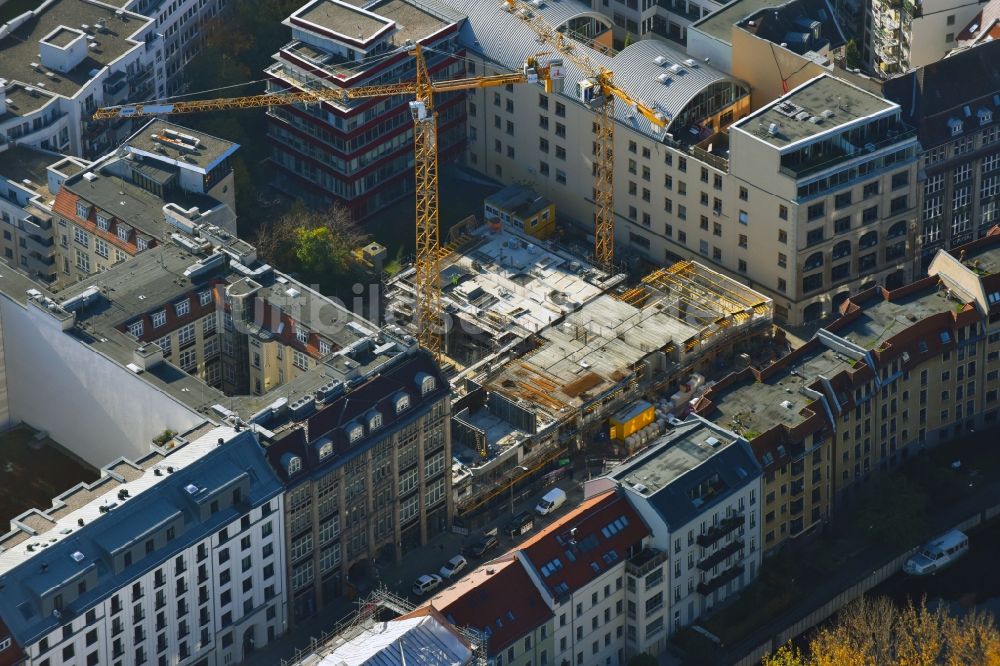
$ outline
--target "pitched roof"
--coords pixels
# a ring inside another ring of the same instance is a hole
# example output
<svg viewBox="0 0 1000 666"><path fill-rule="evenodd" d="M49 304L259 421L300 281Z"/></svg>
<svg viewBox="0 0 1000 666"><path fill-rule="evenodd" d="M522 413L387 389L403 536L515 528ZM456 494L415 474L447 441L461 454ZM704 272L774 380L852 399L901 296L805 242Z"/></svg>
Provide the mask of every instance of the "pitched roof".
<svg viewBox="0 0 1000 666"><path fill-rule="evenodd" d="M918 127L921 142L925 149L953 139L947 120L952 116L978 127L977 112L983 106L992 112L994 123L1000 122L1000 99L996 98L1000 90L1000 40L981 44L887 81L884 86L883 94L900 105L904 121ZM964 106L970 106L971 118L965 118ZM949 113L949 118L940 117Z"/></svg>
<svg viewBox="0 0 1000 666"><path fill-rule="evenodd" d="M339 644L332 651L317 655L313 659L308 657L297 663L308 663L314 666L398 666L428 664L444 666L461 666L471 663L473 653L466 641L451 627L434 613L412 614L386 622L378 623L350 640Z"/></svg>
<svg viewBox="0 0 1000 666"><path fill-rule="evenodd" d="M477 568L429 600L428 605L439 611L450 622L459 626L474 628L488 635L489 653L496 654L546 621L553 615L516 554L511 552Z"/></svg>
<svg viewBox="0 0 1000 666"><path fill-rule="evenodd" d="M418 351L410 357L348 391L308 419L305 428L297 429L267 448L266 455L282 480L288 483L287 466L283 461L287 455L298 455L302 460L304 474L296 474L296 480L308 478L309 473L339 465L384 437L386 432L410 422L448 393L449 386L432 357L424 351ZM382 424L373 434L351 443L346 427L355 423L362 426L367 436L368 432L365 416L374 409L381 414ZM418 381L425 375L435 379L435 388L426 395L422 395ZM319 445L328 441L333 444L333 455L322 462L319 458ZM395 400L403 395L409 396L409 407L397 414Z"/></svg>
<svg viewBox="0 0 1000 666"><path fill-rule="evenodd" d="M517 548L534 568L537 575L552 596L561 599L604 573L618 561L626 559L642 539L650 535L650 530L626 498L613 489L585 500L580 505L521 544Z"/></svg>

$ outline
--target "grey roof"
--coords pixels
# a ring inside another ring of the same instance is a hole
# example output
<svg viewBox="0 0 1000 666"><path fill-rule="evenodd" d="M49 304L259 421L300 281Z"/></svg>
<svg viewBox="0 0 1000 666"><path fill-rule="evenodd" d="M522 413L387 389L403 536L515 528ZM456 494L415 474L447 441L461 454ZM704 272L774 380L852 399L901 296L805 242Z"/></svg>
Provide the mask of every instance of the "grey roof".
<svg viewBox="0 0 1000 666"><path fill-rule="evenodd" d="M250 507L259 506L280 493L282 488L252 433L245 431L233 436L224 446L211 446L197 452L200 456L172 474L156 476L150 470L132 485L132 496L107 513L99 512L100 501L93 502L79 511L89 513L84 525L29 555L22 563L7 570L0 577L0 617L20 645L30 645L47 633L83 614L131 581L165 562L182 550L206 538L245 512L229 506L201 521L196 501L184 487L194 483L200 490L198 497L208 497L243 479L249 479L249 489L243 496ZM175 524L175 536L147 556L137 556L132 564L116 574L110 554L115 547L131 543L171 516L182 516L184 520ZM81 597L65 604L60 617L41 613L40 597L63 587L88 570L96 573L96 580ZM78 561L70 555L75 553L83 555Z"/></svg>
<svg viewBox="0 0 1000 666"><path fill-rule="evenodd" d="M12 145L0 151L0 176L21 186L24 179L31 180L34 185L29 188L34 190L40 188L47 189L47 167L61 160L62 156L58 154L26 146Z"/></svg>
<svg viewBox="0 0 1000 666"><path fill-rule="evenodd" d="M789 4L789 0L733 0L716 11L693 23L688 29L699 31L726 44L731 44L732 27L736 24L764 9L780 7Z"/></svg>
<svg viewBox="0 0 1000 666"><path fill-rule="evenodd" d="M416 665L459 666L471 663L473 655L472 650L454 628L442 621L434 613L421 616L410 616L386 622L380 622L356 632L346 631L354 635L336 635L326 645L294 662L301 666L394 666Z"/></svg>
<svg viewBox="0 0 1000 666"><path fill-rule="evenodd" d="M612 57L581 45L577 47L579 53L587 56L595 66L614 72L614 82L637 100L666 114L671 120L679 114L691 99L711 83L735 80L703 63L696 63L693 67L684 64L689 56L667 44L656 40L639 40ZM442 0L456 9L467 13L468 17L460 32L460 39L467 47L480 53L490 60L510 70L519 70L528 56L551 49L539 44L535 33L522 19L505 11L501 2L482 2L475 0ZM595 15L588 6L574 0L559 0L544 3L541 8L532 9L557 28L571 18L582 14ZM656 138L649 122L637 115L626 104L616 104L616 117L619 122ZM566 72L562 96L578 103L575 93L576 82L586 77L574 63L564 58ZM663 73L671 75L670 83L665 85L656 78ZM675 64L681 67L683 73L673 74L668 68ZM667 61L658 66L653 60L660 55Z"/></svg>
<svg viewBox="0 0 1000 666"><path fill-rule="evenodd" d="M763 8L740 21L740 27L762 39L778 44L786 43L788 49L801 55L808 51L818 51L823 48L836 49L847 43L845 37L836 19L833 9L827 0L792 0L784 4L770 8ZM821 26L818 40L812 35L807 41L796 43L790 36L809 32L811 21L818 21Z"/></svg>
<svg viewBox="0 0 1000 666"><path fill-rule="evenodd" d="M0 123L15 117L23 117L33 113L58 97L48 91L39 91L36 87L12 82L8 82L5 88L4 96L7 101L5 113L0 114ZM4 76L3 71L0 67L0 77ZM4 53L0 51L0 57Z"/></svg>
<svg viewBox="0 0 1000 666"><path fill-rule="evenodd" d="M896 104L833 76L823 74L814 78L734 124L734 127L749 133L780 149L800 141L866 117L898 108ZM798 113L806 113L808 117L801 120L794 118L796 108ZM771 135L767 129L773 124L777 126L777 135ZM811 118L817 118L819 122L813 122Z"/></svg>
<svg viewBox="0 0 1000 666"><path fill-rule="evenodd" d="M146 155L158 161L170 163L204 173L210 170L232 154L239 148L238 144L201 132L160 119L153 119L122 144L132 152ZM193 137L200 142L197 150L183 150L168 143L154 139L153 135L162 136L165 130L176 132Z"/></svg>
<svg viewBox="0 0 1000 666"><path fill-rule="evenodd" d="M517 216L526 217L532 215L550 205L550 201L530 188L516 184L512 184L489 196L484 200L486 204L511 212Z"/></svg>
<svg viewBox="0 0 1000 666"><path fill-rule="evenodd" d="M609 472L607 476L644 497L672 530L678 529L759 477L761 470L747 442L740 437L697 416L692 416L688 421L662 436L636 457ZM688 492L714 475L718 475L720 489L706 502L692 499Z"/></svg>
<svg viewBox="0 0 1000 666"><path fill-rule="evenodd" d="M147 27L153 20L128 12L118 17L113 7L81 0L56 0L44 4L44 9L0 40L0 78L19 81L32 85L37 82L43 82L47 90L66 97L74 97L86 83L94 78L89 73L96 69L100 70L134 48L141 48L141 42L130 37ZM30 63L39 63L39 41L60 25L78 28L84 24L94 26L100 18L107 22L107 30L93 35L100 45L98 50L88 50L86 57L70 73L56 73L54 78L46 77L47 67L41 73L31 67Z"/></svg>
<svg viewBox="0 0 1000 666"><path fill-rule="evenodd" d="M428 3L424 6L409 0L384 0L365 7L370 11L395 22L396 30L393 39L396 44L403 44L408 40L419 41L447 27L450 23L457 22L454 17L447 18L439 13L436 3Z"/></svg>

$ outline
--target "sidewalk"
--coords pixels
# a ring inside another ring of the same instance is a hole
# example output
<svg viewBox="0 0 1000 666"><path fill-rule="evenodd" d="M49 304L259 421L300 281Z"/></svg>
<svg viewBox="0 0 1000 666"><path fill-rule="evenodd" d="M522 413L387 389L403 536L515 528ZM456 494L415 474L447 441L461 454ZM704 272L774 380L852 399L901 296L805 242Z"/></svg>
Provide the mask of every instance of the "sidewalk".
<svg viewBox="0 0 1000 666"><path fill-rule="evenodd" d="M765 625L746 638L731 646L725 646L715 662L721 664L734 663L841 592L863 579L905 550L890 554L883 549L872 547L862 552L852 561L827 577L816 587L794 608ZM932 534L940 533L1000 502L1000 480L984 487L973 497L968 497L947 508L943 508L930 519L928 532Z"/></svg>
<svg viewBox="0 0 1000 666"><path fill-rule="evenodd" d="M424 546L405 556L401 562L376 565L376 579L370 582L376 585L381 582L392 592L418 606L426 599L413 597L411 590L413 581L423 574L436 573L447 560L463 551L464 546L476 540L484 532L495 527L499 528L499 547L486 556L486 560L469 559L468 573L483 562L511 549L525 537L537 531L582 502L582 481L578 473L575 479L566 479L553 486L514 496L513 513L508 506L485 526L465 536L449 532L437 535ZM276 666L283 659L290 659L297 649L307 647L312 639L333 628L348 615L357 611L357 603L339 598L336 603L324 609L321 613L290 628L285 635L246 657L242 663L249 666ZM521 511L531 512L535 516L534 528L529 534L515 540L501 534L504 524ZM539 499L553 487L562 487L567 493L567 501L552 515L540 517L533 510Z"/></svg>

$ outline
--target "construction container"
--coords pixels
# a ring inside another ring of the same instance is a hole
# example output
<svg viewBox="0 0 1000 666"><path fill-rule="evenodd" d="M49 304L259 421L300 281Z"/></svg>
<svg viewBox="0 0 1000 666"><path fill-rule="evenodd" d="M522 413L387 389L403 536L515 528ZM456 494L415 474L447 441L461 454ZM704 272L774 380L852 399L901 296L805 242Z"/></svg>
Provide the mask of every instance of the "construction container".
<svg viewBox="0 0 1000 666"><path fill-rule="evenodd" d="M609 434L612 439L620 441L638 432L654 420L654 408L649 402L639 400L609 418Z"/></svg>

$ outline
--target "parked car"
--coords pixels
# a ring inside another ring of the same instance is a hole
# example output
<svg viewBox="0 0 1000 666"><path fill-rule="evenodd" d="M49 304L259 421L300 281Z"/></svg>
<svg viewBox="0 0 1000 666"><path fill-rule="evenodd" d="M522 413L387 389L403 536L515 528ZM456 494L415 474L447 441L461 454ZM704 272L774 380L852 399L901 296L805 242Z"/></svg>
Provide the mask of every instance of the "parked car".
<svg viewBox="0 0 1000 666"><path fill-rule="evenodd" d="M422 596L436 589L442 582L442 578L436 574L431 574L429 575L422 575L416 580L413 586L412 591L415 596Z"/></svg>
<svg viewBox="0 0 1000 666"><path fill-rule="evenodd" d="M515 516L512 520L508 522L504 529L505 533L513 539L528 532L533 528L533 517L531 513L527 512L521 512Z"/></svg>
<svg viewBox="0 0 1000 666"><path fill-rule="evenodd" d="M467 551L469 555L477 558L481 558L498 546L498 538L494 535L489 535L481 538L470 546Z"/></svg>
<svg viewBox="0 0 1000 666"><path fill-rule="evenodd" d="M565 503L567 497L566 492L558 488L554 488L546 493L535 507L535 511L541 516L547 515L553 512Z"/></svg>
<svg viewBox="0 0 1000 666"><path fill-rule="evenodd" d="M468 564L466 558L460 555L456 555L443 565L439 571L440 576L444 579L450 579L458 574L466 568Z"/></svg>

